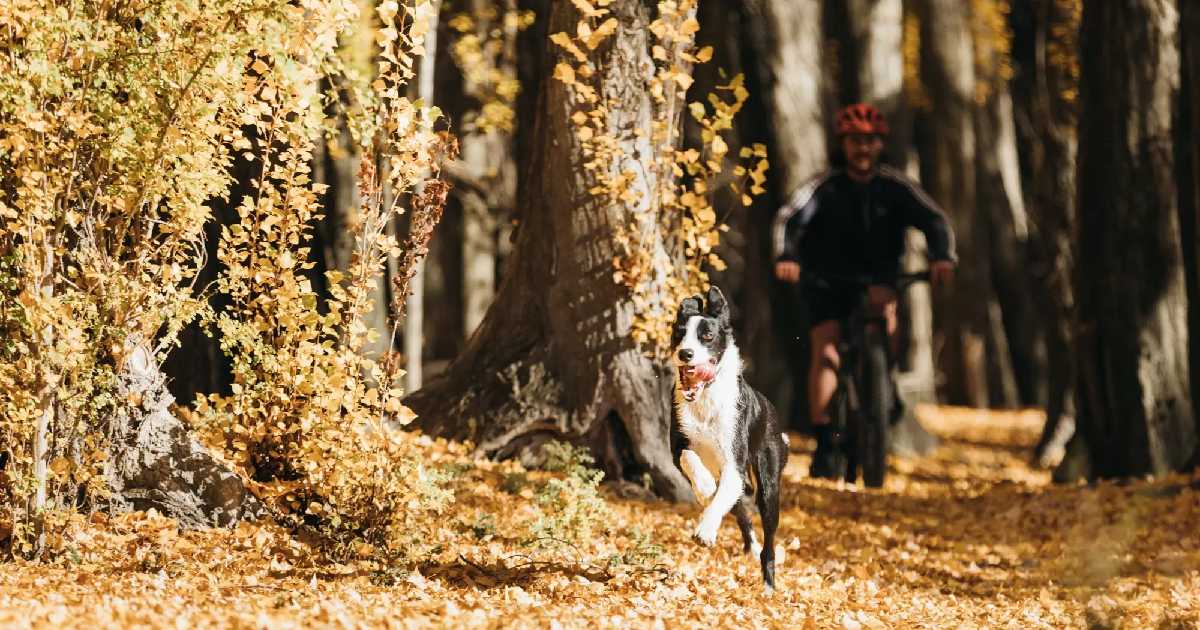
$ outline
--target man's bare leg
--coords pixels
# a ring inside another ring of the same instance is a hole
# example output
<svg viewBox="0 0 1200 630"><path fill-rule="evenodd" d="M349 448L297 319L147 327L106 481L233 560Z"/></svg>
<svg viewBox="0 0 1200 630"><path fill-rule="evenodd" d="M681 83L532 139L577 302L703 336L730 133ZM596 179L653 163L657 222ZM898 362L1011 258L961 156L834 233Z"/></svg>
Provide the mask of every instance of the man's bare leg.
<svg viewBox="0 0 1200 630"><path fill-rule="evenodd" d="M809 373L809 389L810 417L817 440L817 447L810 470L810 477L836 478L842 474L837 465L838 450L828 408L837 388L837 373L840 363L837 347L840 336L840 323L836 321L824 321L811 328L810 337L812 352Z"/></svg>

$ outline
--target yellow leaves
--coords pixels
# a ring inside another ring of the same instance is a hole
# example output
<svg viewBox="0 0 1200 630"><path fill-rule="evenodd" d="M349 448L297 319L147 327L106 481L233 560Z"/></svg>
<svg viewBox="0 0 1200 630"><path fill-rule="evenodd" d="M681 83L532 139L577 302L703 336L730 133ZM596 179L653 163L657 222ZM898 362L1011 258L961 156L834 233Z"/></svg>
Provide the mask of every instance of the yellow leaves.
<svg viewBox="0 0 1200 630"><path fill-rule="evenodd" d="M724 156L728 151L728 147L724 140L719 136L715 136L712 141L710 147L712 154L718 157Z"/></svg>
<svg viewBox="0 0 1200 630"><path fill-rule="evenodd" d="M582 13L585 18L591 18L600 17L608 12L605 10L596 9L588 0L571 0L572 4Z"/></svg>
<svg viewBox="0 0 1200 630"><path fill-rule="evenodd" d="M392 22L399 9L398 3L394 0L384 0L386 1L380 2L376 9L378 15L381 23L390 25Z"/></svg>
<svg viewBox="0 0 1200 630"><path fill-rule="evenodd" d="M578 62L585 62L588 56L578 47L573 39L566 32L558 32L550 35L551 42L562 48L575 57Z"/></svg>
<svg viewBox="0 0 1200 630"><path fill-rule="evenodd" d="M252 63L250 70L254 73L260 76L265 76L270 70L269 66L260 58L258 58Z"/></svg>
<svg viewBox="0 0 1200 630"><path fill-rule="evenodd" d="M618 26L618 21L614 18L609 18L603 22L596 30L584 39L586 47L590 50L595 50L601 43L615 32Z"/></svg>
<svg viewBox="0 0 1200 630"><path fill-rule="evenodd" d="M553 73L553 77L558 80L567 85L574 85L576 81L575 77L575 73L571 65L564 62L559 62L555 67Z"/></svg>
<svg viewBox="0 0 1200 630"><path fill-rule="evenodd" d="M705 46L698 51L695 55L696 61L699 63L706 63L711 60L713 53L713 46Z"/></svg>

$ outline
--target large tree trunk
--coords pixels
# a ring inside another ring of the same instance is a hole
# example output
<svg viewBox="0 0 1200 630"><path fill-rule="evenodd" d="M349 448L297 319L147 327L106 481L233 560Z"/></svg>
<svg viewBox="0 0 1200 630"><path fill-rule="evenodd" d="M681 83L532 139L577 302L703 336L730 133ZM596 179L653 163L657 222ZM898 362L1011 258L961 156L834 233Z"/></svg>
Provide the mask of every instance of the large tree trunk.
<svg viewBox="0 0 1200 630"><path fill-rule="evenodd" d="M945 372L945 399L952 403L986 407L990 401L987 371L987 341L991 327L990 305L995 300L992 288L990 257L977 206L975 166L977 144L974 123L975 70L969 18L969 5L958 0L920 0L917 7L921 19L922 73L932 101L932 111L925 116L922 152L922 178L931 194L946 210L957 239L960 262L953 290L937 297L938 329L944 340L938 363Z"/></svg>
<svg viewBox="0 0 1200 630"><path fill-rule="evenodd" d="M1046 423L1032 458L1040 466L1053 466L1063 459L1067 440L1073 435L1075 426L1074 385L1075 362L1072 358L1071 345L1074 311L1072 277L1075 230L1076 102L1069 97L1077 92L1077 81L1068 64L1078 58L1078 15L1070 5L1059 0L1027 0L1013 9L1027 18L1015 24L1014 52L1017 70L1013 92L1023 116L1026 139L1025 163L1030 192L1030 242L1031 294L1043 327L1046 349Z"/></svg>
<svg viewBox="0 0 1200 630"><path fill-rule="evenodd" d="M795 291L773 280L770 228L775 211L798 188L827 168L827 141L822 54L822 2L818 0L744 0L745 30L758 62L751 67L768 114L770 130L768 145L771 168L768 184L775 203L766 208L754 208L756 228L747 231L747 296L751 298L744 304L746 319L743 326L748 333L744 340L753 358L782 353L788 362L791 379L790 410L784 414L786 425L796 430L809 426L807 379L809 347L807 327L802 320L803 308L795 299ZM775 318L774 335L765 334L771 327L766 317ZM783 337L782 347L774 340Z"/></svg>
<svg viewBox="0 0 1200 630"><path fill-rule="evenodd" d="M1200 258L1197 254L1197 235L1200 231L1200 43L1195 39L1200 33L1200 3L1189 0L1179 0L1181 32L1192 36L1181 36L1181 52L1182 68L1178 127L1176 137L1179 204L1183 251L1188 292L1190 359L1193 404L1200 399ZM1193 467L1200 466L1200 442L1191 461ZM1200 413L1196 413L1197 426L1196 433L1200 436Z"/></svg>
<svg viewBox="0 0 1200 630"><path fill-rule="evenodd" d="M1179 76L1178 9L1174 0L1087 1L1084 5L1080 37L1081 71L1078 183L1080 236L1076 292L1081 325L1075 340L1075 354L1079 357L1078 434L1090 465L1090 478L1164 473L1180 467L1191 455L1196 433L1189 377L1186 287L1172 156L1172 110L1176 103Z"/></svg>
<svg viewBox="0 0 1200 630"><path fill-rule="evenodd" d="M542 82L529 155L519 187L522 211L516 244L495 301L479 329L445 375L434 379L406 400L419 415L419 427L430 433L473 440L481 453L498 457L532 454L545 439L594 440L600 453L629 453L630 459L601 458L611 477L633 477L647 472L660 493L678 501L691 498L690 488L673 462L668 443L672 370L646 356L630 335L635 308L627 289L614 283L612 261L619 251L612 237L622 228L639 224L645 234L664 229L649 208L649 191L658 190L649 133L656 108L649 87L655 68L650 55L650 9L640 0L617 0L608 6L620 24L615 34L592 54L599 96L610 103L605 123L628 167L638 174L633 186L644 193L631 205L606 203L588 191L595 185L586 169L571 118L576 103L568 87L555 79ZM555 2L548 13L550 32L573 31L580 14L571 3ZM553 67L553 58L541 67L544 74ZM667 115L677 120L678 108Z"/></svg>
<svg viewBox="0 0 1200 630"><path fill-rule="evenodd" d="M897 168L904 170L912 146L911 119L903 94L903 5L901 0L850 0L845 7L849 39L847 63L852 63L855 73L857 100L874 104L888 117L891 129L885 149L888 160ZM914 415L916 403L936 401L936 387L932 359L932 308L929 286L916 283L901 298L903 328L896 333L902 337L905 358L896 362L903 371L896 376L900 394L905 403L905 415L889 436L892 452L906 454L923 454L936 446L936 438L923 429ZM920 232L913 230L904 263L907 270L923 269L928 264L923 255Z"/></svg>

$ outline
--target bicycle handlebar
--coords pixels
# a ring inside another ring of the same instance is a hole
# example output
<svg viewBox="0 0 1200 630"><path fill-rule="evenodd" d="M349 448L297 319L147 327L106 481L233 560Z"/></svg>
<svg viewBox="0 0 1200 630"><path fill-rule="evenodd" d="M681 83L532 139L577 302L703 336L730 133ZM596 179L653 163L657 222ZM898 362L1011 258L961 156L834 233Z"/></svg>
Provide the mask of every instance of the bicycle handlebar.
<svg viewBox="0 0 1200 630"><path fill-rule="evenodd" d="M902 290L908 286L917 282L929 282L931 278L931 272L927 269L911 273L883 274L841 274L803 270L801 274L801 282L816 280L831 283L854 285L860 288L883 283L894 284L898 290Z"/></svg>

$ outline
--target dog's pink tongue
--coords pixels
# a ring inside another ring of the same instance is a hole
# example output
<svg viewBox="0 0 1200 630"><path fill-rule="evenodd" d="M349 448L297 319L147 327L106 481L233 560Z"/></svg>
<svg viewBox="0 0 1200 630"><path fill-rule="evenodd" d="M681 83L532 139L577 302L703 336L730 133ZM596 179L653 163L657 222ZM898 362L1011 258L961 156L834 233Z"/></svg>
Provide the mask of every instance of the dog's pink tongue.
<svg viewBox="0 0 1200 630"><path fill-rule="evenodd" d="M693 378L702 383L708 383L715 379L716 371L716 367L710 364L695 366L693 373Z"/></svg>

